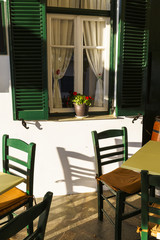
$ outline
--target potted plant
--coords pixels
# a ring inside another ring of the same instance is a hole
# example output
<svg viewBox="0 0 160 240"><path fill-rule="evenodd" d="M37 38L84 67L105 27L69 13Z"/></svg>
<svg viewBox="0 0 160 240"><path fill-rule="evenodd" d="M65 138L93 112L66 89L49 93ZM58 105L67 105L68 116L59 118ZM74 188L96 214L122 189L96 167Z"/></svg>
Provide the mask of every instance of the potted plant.
<svg viewBox="0 0 160 240"><path fill-rule="evenodd" d="M91 96L82 95L82 94L76 92L72 92L68 98L68 105L70 102L73 103L76 115L76 117L86 117L88 116L88 112L89 106L91 106L93 99Z"/></svg>

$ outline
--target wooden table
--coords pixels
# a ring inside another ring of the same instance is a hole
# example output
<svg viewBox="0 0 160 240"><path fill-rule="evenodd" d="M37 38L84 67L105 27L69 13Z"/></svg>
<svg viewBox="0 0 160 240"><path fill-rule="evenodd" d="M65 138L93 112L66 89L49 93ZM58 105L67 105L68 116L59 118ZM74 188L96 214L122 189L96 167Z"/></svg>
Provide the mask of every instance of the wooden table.
<svg viewBox="0 0 160 240"><path fill-rule="evenodd" d="M160 175L160 142L154 141L153 142L152 140L148 142L139 150L131 157L124 163L120 166L123 168L125 168L133 170L140 172L142 170L148 170L150 174L153 174Z"/></svg>
<svg viewBox="0 0 160 240"><path fill-rule="evenodd" d="M0 172L0 194L4 193L5 192L14 187L20 183L24 181L24 178L15 176L10 174Z"/></svg>

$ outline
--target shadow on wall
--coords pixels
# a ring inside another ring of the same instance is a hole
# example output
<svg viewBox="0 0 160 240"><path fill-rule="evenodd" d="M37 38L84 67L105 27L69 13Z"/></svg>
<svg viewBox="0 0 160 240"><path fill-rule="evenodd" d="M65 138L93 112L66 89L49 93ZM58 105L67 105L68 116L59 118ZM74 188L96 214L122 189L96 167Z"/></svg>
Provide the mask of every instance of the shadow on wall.
<svg viewBox="0 0 160 240"><path fill-rule="evenodd" d="M74 187L79 186L96 189L95 188L95 182L96 184L95 177L95 170L94 157L87 157L87 156L80 153L73 152L71 151L67 151L63 148L59 147L57 149L64 173L64 180L58 180L57 182L61 181L65 181L66 185L67 194L75 193Z"/></svg>
<svg viewBox="0 0 160 240"><path fill-rule="evenodd" d="M39 121L25 121L24 119L20 119L22 123L22 126L27 129L29 129L30 124L31 125L34 125L37 129L42 130L43 129L42 126Z"/></svg>
<svg viewBox="0 0 160 240"><path fill-rule="evenodd" d="M57 180L56 182L65 182L67 194L71 194L79 192L75 190L77 186L83 187L96 189L96 178L95 180L96 173L95 168L96 170L94 155L93 157L89 157L83 154L71 151L67 151L63 148L59 147L57 149L60 161L61 161L62 166L64 174L64 179ZM141 143L137 142L129 142L128 144L129 148L137 148L137 150L141 147ZM116 144L119 144L120 142L117 138L116 140ZM131 157L133 154L129 153L127 157ZM121 165L123 163L121 162L120 161L117 167Z"/></svg>
<svg viewBox="0 0 160 240"><path fill-rule="evenodd" d="M5 55L0 55L0 74L1 72L0 81L0 93L7 93L9 92L10 80L10 69L9 60L9 56Z"/></svg>
<svg viewBox="0 0 160 240"><path fill-rule="evenodd" d="M136 148L137 150L135 151L134 152L138 151L139 148L140 149L142 147L142 143L140 142L128 142L128 147L129 149ZM128 158L130 158L133 154L132 152L131 154L129 150L128 154Z"/></svg>

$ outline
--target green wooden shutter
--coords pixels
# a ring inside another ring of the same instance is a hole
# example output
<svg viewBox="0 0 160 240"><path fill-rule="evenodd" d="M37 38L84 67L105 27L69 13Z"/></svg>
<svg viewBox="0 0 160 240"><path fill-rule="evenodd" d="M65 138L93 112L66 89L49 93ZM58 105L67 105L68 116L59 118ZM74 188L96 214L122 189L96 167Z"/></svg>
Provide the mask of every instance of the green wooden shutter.
<svg viewBox="0 0 160 240"><path fill-rule="evenodd" d="M13 113L14 119L37 120L43 120L48 118L48 99L47 80L47 76L46 43L46 31L45 0L8 0L9 29L10 54L12 87L13 105Z"/></svg>
<svg viewBox="0 0 160 240"><path fill-rule="evenodd" d="M116 108L117 115L122 115L126 116L138 114L144 114L145 100L147 81L148 47L148 40L149 32L148 34L149 4L149 0L122 0L120 6L120 13L119 34L118 65L117 88L117 110Z"/></svg>
<svg viewBox="0 0 160 240"><path fill-rule="evenodd" d="M1 0L0 1L0 54L5 54L7 53L6 42L6 36L5 21L4 6L4 2Z"/></svg>

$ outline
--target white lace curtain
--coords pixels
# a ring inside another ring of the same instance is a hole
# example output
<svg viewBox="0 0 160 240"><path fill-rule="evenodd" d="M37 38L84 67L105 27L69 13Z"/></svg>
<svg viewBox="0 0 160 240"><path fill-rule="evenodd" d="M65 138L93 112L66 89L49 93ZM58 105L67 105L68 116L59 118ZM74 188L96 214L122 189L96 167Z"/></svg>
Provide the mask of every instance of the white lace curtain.
<svg viewBox="0 0 160 240"><path fill-rule="evenodd" d="M47 3L48 6L59 7L67 7L78 8L80 7L85 9L89 9L110 10L110 0L48 0Z"/></svg>
<svg viewBox="0 0 160 240"><path fill-rule="evenodd" d="M53 94L53 107L57 108L61 108L62 106L61 92L60 91L59 81L64 75L68 67L73 52L73 48L59 47L55 47L53 48L52 49L52 70L54 79ZM65 20L53 19L51 23L51 29L53 29L52 34L52 44L55 46L67 46L73 44L73 21L71 20Z"/></svg>
<svg viewBox="0 0 160 240"><path fill-rule="evenodd" d="M96 47L94 48L90 48L86 49L86 52L87 56L90 66L94 73L97 79L95 93L94 102L94 106L100 107L103 106L103 82L102 78L104 65L104 54L105 52L103 48L99 48L94 46L104 46L105 38L104 30L105 28L105 24L106 24L103 20L102 22L96 21L84 21L83 25L84 29L84 40L85 46L91 46Z"/></svg>
<svg viewBox="0 0 160 240"><path fill-rule="evenodd" d="M91 9L104 10L109 10L110 8L110 0L81 0L81 8L87 9Z"/></svg>
<svg viewBox="0 0 160 240"><path fill-rule="evenodd" d="M80 0L48 0L47 3L48 6L59 7L66 7L79 8L79 4Z"/></svg>

